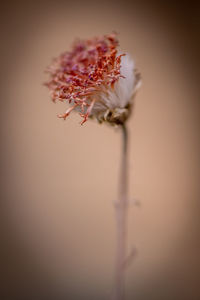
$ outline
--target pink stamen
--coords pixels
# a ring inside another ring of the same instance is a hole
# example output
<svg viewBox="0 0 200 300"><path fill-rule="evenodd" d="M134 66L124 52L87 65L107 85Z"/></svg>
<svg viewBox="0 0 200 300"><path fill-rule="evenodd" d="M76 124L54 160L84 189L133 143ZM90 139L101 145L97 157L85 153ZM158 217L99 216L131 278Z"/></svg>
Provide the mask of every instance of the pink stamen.
<svg viewBox="0 0 200 300"><path fill-rule="evenodd" d="M82 124L86 122L94 104L93 98L98 99L97 94L110 87L114 88L114 85L122 76L120 72L121 57L126 54L117 55L117 51L118 41L114 32L112 34L101 37L96 37L90 40L79 40L74 43L71 52L63 52L58 58L54 59L52 65L46 70L50 75L50 80L45 84L50 90L52 99L55 103L56 100L62 101L67 101L71 103L72 99L75 104L59 117L65 119L76 106L80 106L84 120L80 123ZM87 110L84 109L88 106Z"/></svg>
<svg viewBox="0 0 200 300"><path fill-rule="evenodd" d="M84 118L82 122L81 123L82 126L87 120L91 112L93 107L96 100L94 99L91 103L86 112L86 114L82 114L80 115Z"/></svg>
<svg viewBox="0 0 200 300"><path fill-rule="evenodd" d="M67 111L63 114L58 115L59 118L63 118L64 120L68 117L72 110L76 109L75 108L78 104L77 103L73 105L73 106L66 110Z"/></svg>

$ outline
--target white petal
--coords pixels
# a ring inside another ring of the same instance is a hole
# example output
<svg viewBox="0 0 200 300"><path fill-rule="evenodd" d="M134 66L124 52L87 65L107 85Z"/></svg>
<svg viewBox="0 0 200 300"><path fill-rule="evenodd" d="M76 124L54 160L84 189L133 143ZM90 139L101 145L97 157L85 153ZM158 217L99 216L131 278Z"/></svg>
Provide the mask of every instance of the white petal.
<svg viewBox="0 0 200 300"><path fill-rule="evenodd" d="M121 74L126 78L121 78L115 83L114 88L115 89L110 88L105 92L100 93L99 98L100 101L97 101L94 106L92 113L93 114L100 112L105 111L108 109L123 108L130 102L132 97L134 93L136 82L137 84L136 79L134 67L135 67L134 62L129 55L129 54L124 55L126 56L122 56L121 61L121 66L120 70Z"/></svg>

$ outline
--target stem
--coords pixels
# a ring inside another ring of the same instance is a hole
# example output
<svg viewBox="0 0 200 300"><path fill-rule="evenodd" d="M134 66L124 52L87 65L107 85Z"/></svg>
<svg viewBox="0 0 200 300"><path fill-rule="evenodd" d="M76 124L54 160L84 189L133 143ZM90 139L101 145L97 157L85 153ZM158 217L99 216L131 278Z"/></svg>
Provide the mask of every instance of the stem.
<svg viewBox="0 0 200 300"><path fill-rule="evenodd" d="M122 145L121 164L120 168L119 187L119 196L115 206L116 214L117 239L116 251L115 282L115 289L114 300L125 300L125 272L126 250L126 246L127 224L128 200L128 167L127 169L128 163L127 153L128 139L128 135L126 126L121 124L122 136Z"/></svg>

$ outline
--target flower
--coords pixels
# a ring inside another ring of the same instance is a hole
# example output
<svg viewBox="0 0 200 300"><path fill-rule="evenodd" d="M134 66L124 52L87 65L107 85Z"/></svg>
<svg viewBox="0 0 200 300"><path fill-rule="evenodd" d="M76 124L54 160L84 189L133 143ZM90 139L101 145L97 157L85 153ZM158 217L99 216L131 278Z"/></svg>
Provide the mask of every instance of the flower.
<svg viewBox="0 0 200 300"><path fill-rule="evenodd" d="M55 58L53 62L46 70L50 75L49 81L45 83L50 90L52 99L55 103L56 100L67 101L70 105L64 114L58 115L59 118L66 119L73 110L78 111L83 119L81 125L90 117L94 117L100 122L106 121L112 124L120 124L124 123L130 114L134 96L141 82L140 75L136 69L134 62L128 54L118 53L117 48L119 43L114 32L112 34L101 37L96 37L90 40L76 40L71 51L62 53L59 57Z"/></svg>

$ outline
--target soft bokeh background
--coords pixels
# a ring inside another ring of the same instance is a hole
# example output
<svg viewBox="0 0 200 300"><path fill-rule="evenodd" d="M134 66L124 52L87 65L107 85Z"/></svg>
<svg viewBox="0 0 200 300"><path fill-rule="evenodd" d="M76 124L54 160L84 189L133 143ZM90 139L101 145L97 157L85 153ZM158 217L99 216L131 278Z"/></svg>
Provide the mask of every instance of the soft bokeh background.
<svg viewBox="0 0 200 300"><path fill-rule="evenodd" d="M179 299L200 300L199 279L199 216L199 112L199 34L197 6L192 1L190 6L153 3L146 1L95 1L69 2L65 1L17 2L3 5L1 12L2 45L1 80L1 200L2 206L1 215L1 287L2 299L64 299L109 299L112 288L115 241L115 227L113 202L116 198L120 152L120 131L89 121L81 128L79 124L80 118L73 113L65 122L56 118L56 114L65 111L65 104L52 104L47 90L42 84L47 78L43 71L54 56L69 48L75 37L88 38L116 30L119 34L121 48L132 55L143 78L143 85L137 96L134 114L128 124L130 135L130 199L139 199L140 206L131 205L129 216L129 249L135 244L139 252L127 273L127 299L144 300Z"/></svg>

